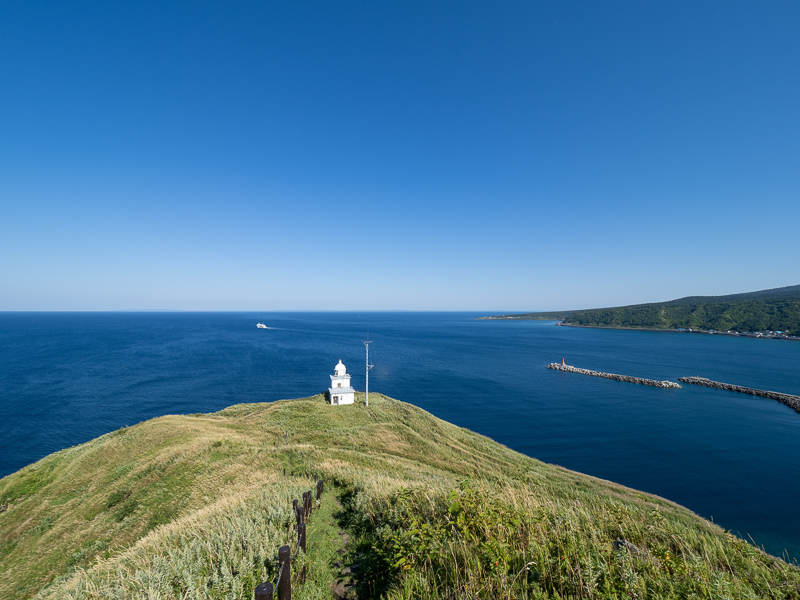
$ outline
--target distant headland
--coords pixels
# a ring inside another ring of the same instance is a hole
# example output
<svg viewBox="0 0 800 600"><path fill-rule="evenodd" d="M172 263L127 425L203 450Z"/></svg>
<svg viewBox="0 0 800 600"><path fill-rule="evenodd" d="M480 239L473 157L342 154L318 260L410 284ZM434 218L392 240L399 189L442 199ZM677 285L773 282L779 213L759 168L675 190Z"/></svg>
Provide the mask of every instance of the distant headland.
<svg viewBox="0 0 800 600"><path fill-rule="evenodd" d="M560 325L578 327L672 331L767 338L800 340L800 285L722 296L692 296L670 301L617 307L569 311L541 312L487 316L482 319L521 320L557 320Z"/></svg>

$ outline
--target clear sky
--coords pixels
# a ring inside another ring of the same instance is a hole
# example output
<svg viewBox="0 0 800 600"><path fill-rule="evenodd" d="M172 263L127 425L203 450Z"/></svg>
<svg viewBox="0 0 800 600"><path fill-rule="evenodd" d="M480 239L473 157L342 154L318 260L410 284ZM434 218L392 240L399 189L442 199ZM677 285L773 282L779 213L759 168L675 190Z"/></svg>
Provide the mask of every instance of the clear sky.
<svg viewBox="0 0 800 600"><path fill-rule="evenodd" d="M228 2L7 2L0 4L0 310L184 309L189 310L541 310L596 307L756 290L800 283L800 2L621 2L274 2L263 0Z"/></svg>

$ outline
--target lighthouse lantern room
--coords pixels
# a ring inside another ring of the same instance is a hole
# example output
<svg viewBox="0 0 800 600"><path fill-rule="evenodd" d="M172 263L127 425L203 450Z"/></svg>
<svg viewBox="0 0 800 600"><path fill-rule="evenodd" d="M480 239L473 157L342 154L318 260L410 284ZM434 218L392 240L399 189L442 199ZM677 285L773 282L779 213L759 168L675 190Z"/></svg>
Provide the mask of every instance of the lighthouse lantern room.
<svg viewBox="0 0 800 600"><path fill-rule="evenodd" d="M334 370L334 375L330 375L331 381L331 386L328 391L331 405L354 404L355 391L350 384L350 375L346 373L346 368L340 359Z"/></svg>

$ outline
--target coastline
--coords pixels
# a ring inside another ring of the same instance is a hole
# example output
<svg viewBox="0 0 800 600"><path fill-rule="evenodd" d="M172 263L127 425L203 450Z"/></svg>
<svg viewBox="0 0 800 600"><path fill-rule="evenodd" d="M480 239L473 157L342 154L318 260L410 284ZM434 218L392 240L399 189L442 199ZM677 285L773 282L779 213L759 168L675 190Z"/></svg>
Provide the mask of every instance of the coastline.
<svg viewBox="0 0 800 600"><path fill-rule="evenodd" d="M569 324L562 321L555 324L557 326L580 328L599 329L630 331L644 331L674 333L699 334L733 337L741 337L757 339L768 339L794 341L800 341L800 336L790 336L782 334L758 333L723 332L710 330L686 329L668 329L656 328L634 327L608 326L598 325L585 325Z"/></svg>
<svg viewBox="0 0 800 600"><path fill-rule="evenodd" d="M800 341L800 336L790 336L782 334L768 333L747 333L694 329L631 327L604 325L583 325L567 323L563 321L559 321L553 324L557 326L580 328L610 330L631 331L639 331L675 333L702 334L735 337L742 337L758 339L771 339L791 341ZM488 316L475 319L478 320L504 320L527 321L557 321L554 319L539 319L527 317L507 316Z"/></svg>

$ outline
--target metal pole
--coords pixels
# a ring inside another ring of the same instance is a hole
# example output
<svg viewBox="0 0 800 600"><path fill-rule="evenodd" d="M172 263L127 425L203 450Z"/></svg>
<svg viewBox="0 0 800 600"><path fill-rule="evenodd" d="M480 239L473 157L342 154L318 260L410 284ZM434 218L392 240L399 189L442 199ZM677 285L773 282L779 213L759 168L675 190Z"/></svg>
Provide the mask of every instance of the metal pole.
<svg viewBox="0 0 800 600"><path fill-rule="evenodd" d="M369 405L369 372L374 365L370 365L369 360L369 344L372 342L368 340L364 342L366 349L366 382L365 399L365 403L368 408Z"/></svg>

